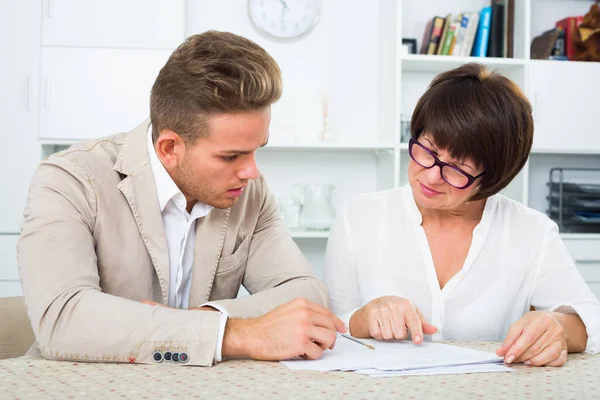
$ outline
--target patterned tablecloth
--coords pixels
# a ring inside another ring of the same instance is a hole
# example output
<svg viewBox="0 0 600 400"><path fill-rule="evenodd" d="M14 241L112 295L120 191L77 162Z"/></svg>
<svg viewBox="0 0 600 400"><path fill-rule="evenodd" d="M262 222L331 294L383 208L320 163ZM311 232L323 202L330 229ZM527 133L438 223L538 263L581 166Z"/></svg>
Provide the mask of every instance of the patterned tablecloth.
<svg viewBox="0 0 600 400"><path fill-rule="evenodd" d="M276 362L260 362L248 360L229 360L210 368L168 365L92 364L40 360L24 357L0 361L0 399L76 398L99 399L162 399L167 398L190 399L196 398L207 399L225 398L232 399L315 399L319 398L338 399L373 399L394 398L427 400L439 399L600 399L600 356L574 354L563 368L542 368L517 365L514 372L429 376L374 378L350 372L295 372ZM499 345L492 343L452 343L484 351L492 351Z"/></svg>

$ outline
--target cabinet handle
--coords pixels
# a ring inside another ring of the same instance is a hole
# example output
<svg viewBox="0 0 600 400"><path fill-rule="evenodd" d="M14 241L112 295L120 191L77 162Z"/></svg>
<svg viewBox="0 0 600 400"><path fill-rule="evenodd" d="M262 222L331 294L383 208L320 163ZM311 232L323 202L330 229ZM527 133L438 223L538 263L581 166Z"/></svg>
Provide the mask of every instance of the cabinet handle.
<svg viewBox="0 0 600 400"><path fill-rule="evenodd" d="M27 97L26 106L28 111L32 111L33 107L33 86L32 77L28 75L27 80Z"/></svg>
<svg viewBox="0 0 600 400"><path fill-rule="evenodd" d="M50 110L51 106L51 89L50 80L49 76L44 78L45 86L45 106L46 110Z"/></svg>
<svg viewBox="0 0 600 400"><path fill-rule="evenodd" d="M48 18L52 18L54 14L54 0L47 0L47 16Z"/></svg>

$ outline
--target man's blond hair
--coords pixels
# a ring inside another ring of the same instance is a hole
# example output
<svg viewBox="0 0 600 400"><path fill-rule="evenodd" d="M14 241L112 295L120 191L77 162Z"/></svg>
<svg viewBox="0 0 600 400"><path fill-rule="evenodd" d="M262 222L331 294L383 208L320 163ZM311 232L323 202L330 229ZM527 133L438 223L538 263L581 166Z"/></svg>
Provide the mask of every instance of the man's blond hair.
<svg viewBox="0 0 600 400"><path fill-rule="evenodd" d="M220 113L231 113L263 109L275 102L281 97L282 89L281 72L277 63L264 49L249 39L228 32L208 31L201 34L191 36L175 50L159 73L151 92L150 111L153 141L156 141L160 132L165 129L172 130L182 137L187 144L193 144L198 138L209 135L207 120L208 116Z"/></svg>

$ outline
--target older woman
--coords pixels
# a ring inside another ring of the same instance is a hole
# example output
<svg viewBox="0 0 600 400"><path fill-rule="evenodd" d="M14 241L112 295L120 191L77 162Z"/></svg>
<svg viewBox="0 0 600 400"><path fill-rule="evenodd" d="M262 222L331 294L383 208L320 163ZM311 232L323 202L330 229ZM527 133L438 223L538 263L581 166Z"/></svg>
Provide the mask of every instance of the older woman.
<svg viewBox="0 0 600 400"><path fill-rule="evenodd" d="M409 184L399 189L355 196L337 215L327 247L325 276L333 311L341 315L355 337L389 340L411 338L416 343L421 343L424 335L433 335L432 339L497 341L502 343L497 352L507 363L522 362L532 365L560 366L566 362L568 352L600 352L600 304L583 280L558 233L557 226L546 216L498 193L509 184L525 164L532 145L533 123L530 104L516 84L479 64L471 63L443 73L436 77L417 105L411 121Z"/></svg>

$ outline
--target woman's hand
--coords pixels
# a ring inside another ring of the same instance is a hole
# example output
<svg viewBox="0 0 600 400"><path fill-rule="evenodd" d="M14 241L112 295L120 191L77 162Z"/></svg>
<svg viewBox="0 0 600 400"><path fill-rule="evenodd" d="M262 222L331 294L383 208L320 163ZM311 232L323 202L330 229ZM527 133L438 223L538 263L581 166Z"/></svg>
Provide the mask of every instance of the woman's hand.
<svg viewBox="0 0 600 400"><path fill-rule="evenodd" d="M404 298L393 296L385 296L373 300L354 313L350 321L350 332L352 336L360 338L368 338L370 337L381 340L390 340L395 339L400 340L407 339L410 331L413 342L418 344L422 342L424 334L432 334L436 332L437 328L425 321L424 316L412 302Z"/></svg>
<svg viewBox="0 0 600 400"><path fill-rule="evenodd" d="M561 313L551 312L532 311L526 313L516 323L512 325L501 347L496 351L497 355L503 357L506 363L523 362L528 365L539 366L562 366L567 360L568 349L564 326L558 321L562 319Z"/></svg>

